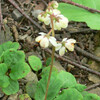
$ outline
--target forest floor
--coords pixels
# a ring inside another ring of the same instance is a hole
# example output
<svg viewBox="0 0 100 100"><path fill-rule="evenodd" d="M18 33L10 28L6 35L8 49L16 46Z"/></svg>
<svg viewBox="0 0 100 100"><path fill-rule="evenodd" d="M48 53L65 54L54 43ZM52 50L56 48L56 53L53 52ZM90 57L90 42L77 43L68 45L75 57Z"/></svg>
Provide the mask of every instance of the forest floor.
<svg viewBox="0 0 100 100"><path fill-rule="evenodd" d="M62 40L64 38L72 38L76 39L77 42L75 46L75 50L74 52L70 52L68 51L65 56L61 57L60 58L58 52L55 57L55 66L60 70L65 70L73 74L77 80L77 82L83 84L87 86L87 91L89 91L91 93L95 93L99 95L100 97L100 72L99 74L100 68L100 31L93 30L89 28L86 24L86 23L73 22L69 22L69 24L67 28L60 31L56 31L56 37L58 40ZM15 0L17 5L13 6L14 5L10 2L8 1L14 1L12 0L2 0L1 4L2 18L2 28L0 34L0 44L4 43L8 41L14 41L19 42L20 46L20 49L24 51L26 55L26 59L27 59L29 55L35 55L39 57L42 61L44 65L46 60L51 54L51 49L42 49L39 45L35 43L35 39L40 31L50 30L50 27L45 25L39 21L38 21L37 17L40 12L46 8L45 0ZM11 97L6 97L1 91L0 93L0 100L16 100L15 98L11 99ZM24 87L23 79L20 84L22 85L21 88L23 93L25 92ZM18 6L22 11L18 12ZM37 80L39 78L35 76ZM29 16L29 18L26 17ZM34 74L36 73L34 72L33 72Z"/></svg>

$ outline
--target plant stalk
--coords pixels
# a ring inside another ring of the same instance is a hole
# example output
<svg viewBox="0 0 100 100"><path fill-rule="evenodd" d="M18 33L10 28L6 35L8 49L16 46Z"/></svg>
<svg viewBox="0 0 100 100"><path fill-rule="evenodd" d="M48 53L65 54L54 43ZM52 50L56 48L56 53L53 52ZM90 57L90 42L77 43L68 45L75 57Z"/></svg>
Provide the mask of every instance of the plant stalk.
<svg viewBox="0 0 100 100"><path fill-rule="evenodd" d="M45 100L47 100L47 96L49 85L52 72L53 65L54 59L55 47L52 47L52 51L51 62L50 70L48 79L46 91L45 96Z"/></svg>
<svg viewBox="0 0 100 100"><path fill-rule="evenodd" d="M45 98L44 100L47 100L48 89L49 89L50 80L52 72L52 71L54 60L55 47L53 45L52 50L51 63L49 75L47 85L46 89ZM53 38L55 35L53 22L53 17L54 16L50 15L52 27L52 34Z"/></svg>

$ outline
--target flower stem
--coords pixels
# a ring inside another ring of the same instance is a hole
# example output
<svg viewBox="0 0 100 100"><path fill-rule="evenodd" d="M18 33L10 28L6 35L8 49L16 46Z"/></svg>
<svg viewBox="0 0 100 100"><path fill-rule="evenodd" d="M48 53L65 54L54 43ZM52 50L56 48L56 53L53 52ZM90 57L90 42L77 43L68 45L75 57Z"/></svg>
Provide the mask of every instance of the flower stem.
<svg viewBox="0 0 100 100"><path fill-rule="evenodd" d="M51 62L50 70L48 79L46 91L45 96L45 100L47 100L47 95L49 86L51 75L53 66L54 56L55 51L55 47L52 47L52 51Z"/></svg>
<svg viewBox="0 0 100 100"><path fill-rule="evenodd" d="M52 71L54 60L55 47L53 45L52 50L51 63L49 75L47 85L46 89L45 98L44 100L47 100L48 88L49 88L50 80L52 72ZM51 14L50 19L51 17L52 30L52 35L54 38L55 35L53 22L53 16Z"/></svg>

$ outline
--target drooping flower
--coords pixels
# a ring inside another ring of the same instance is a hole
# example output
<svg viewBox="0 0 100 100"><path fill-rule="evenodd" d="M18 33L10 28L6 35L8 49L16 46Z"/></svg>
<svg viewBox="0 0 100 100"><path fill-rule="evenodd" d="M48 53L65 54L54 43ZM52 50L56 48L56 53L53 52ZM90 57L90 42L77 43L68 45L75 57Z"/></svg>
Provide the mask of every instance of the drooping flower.
<svg viewBox="0 0 100 100"><path fill-rule="evenodd" d="M57 45L56 40L57 39L51 36L47 36L47 34L42 32L38 33L41 34L41 35L36 38L35 41L41 44L39 45L44 48L45 48L49 47L50 43L54 46L56 46Z"/></svg>
<svg viewBox="0 0 100 100"><path fill-rule="evenodd" d="M68 39L65 44L65 47L70 51L74 51L74 45L76 42L76 40L74 39Z"/></svg>
<svg viewBox="0 0 100 100"><path fill-rule="evenodd" d="M56 51L59 50L59 55L62 56L64 55L68 48L69 51L74 51L74 45L76 42L76 40L72 39L70 39L64 38L61 43L58 43L55 48Z"/></svg>

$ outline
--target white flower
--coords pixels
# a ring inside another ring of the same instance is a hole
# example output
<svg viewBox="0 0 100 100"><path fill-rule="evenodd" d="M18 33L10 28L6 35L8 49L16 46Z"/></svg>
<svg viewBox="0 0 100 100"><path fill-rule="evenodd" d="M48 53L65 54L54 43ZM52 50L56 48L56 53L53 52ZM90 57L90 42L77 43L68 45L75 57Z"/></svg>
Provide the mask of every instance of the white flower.
<svg viewBox="0 0 100 100"><path fill-rule="evenodd" d="M50 19L50 15L49 14L43 15L39 14L41 15L38 15L38 19L42 22L43 22L47 25L49 25L51 20Z"/></svg>
<svg viewBox="0 0 100 100"><path fill-rule="evenodd" d="M58 4L57 1L52 1L52 6L54 9L58 8Z"/></svg>
<svg viewBox="0 0 100 100"><path fill-rule="evenodd" d="M74 51L74 43L76 43L76 40L72 39L70 39L64 38L61 43L59 43L55 46L55 50L58 51L59 49L59 55L62 56L64 55L67 50L66 51L66 47L69 51Z"/></svg>
<svg viewBox="0 0 100 100"><path fill-rule="evenodd" d="M39 19L42 23L44 20L44 15L43 17L40 13L38 16L38 21Z"/></svg>
<svg viewBox="0 0 100 100"><path fill-rule="evenodd" d="M54 46L56 46L57 45L56 40L57 39L51 36L47 36L46 33L41 32L38 34L41 34L41 36L39 36L34 40L37 42L39 42L41 47L46 48L50 45L50 43Z"/></svg>
<svg viewBox="0 0 100 100"><path fill-rule="evenodd" d="M51 21L50 19L50 15L48 13L45 18L44 16L44 23L47 25L49 25Z"/></svg>
<svg viewBox="0 0 100 100"><path fill-rule="evenodd" d="M46 37L44 37L40 42L40 46L44 48L47 48L49 45L49 39Z"/></svg>
<svg viewBox="0 0 100 100"><path fill-rule="evenodd" d="M59 22L61 26L61 28L66 28L68 25L68 19L62 15L58 15L59 18L60 16Z"/></svg>
<svg viewBox="0 0 100 100"><path fill-rule="evenodd" d="M57 9L53 9L53 15L57 16L58 15L62 13Z"/></svg>
<svg viewBox="0 0 100 100"><path fill-rule="evenodd" d="M65 53L66 48L64 46L60 48L59 53L60 56L63 56Z"/></svg>
<svg viewBox="0 0 100 100"><path fill-rule="evenodd" d="M68 39L65 44L65 47L70 51L74 51L74 45L76 42L76 40L72 39Z"/></svg>

